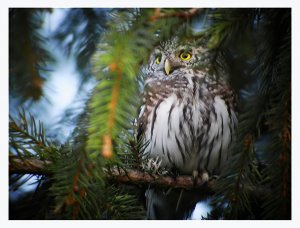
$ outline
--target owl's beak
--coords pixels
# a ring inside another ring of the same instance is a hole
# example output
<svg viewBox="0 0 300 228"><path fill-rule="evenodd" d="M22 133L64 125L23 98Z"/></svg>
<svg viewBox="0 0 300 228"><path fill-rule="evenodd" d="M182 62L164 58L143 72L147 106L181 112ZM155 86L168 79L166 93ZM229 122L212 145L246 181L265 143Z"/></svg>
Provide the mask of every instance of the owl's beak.
<svg viewBox="0 0 300 228"><path fill-rule="evenodd" d="M167 59L166 58L164 67L166 75L169 75L171 70L172 70L171 67L170 61Z"/></svg>

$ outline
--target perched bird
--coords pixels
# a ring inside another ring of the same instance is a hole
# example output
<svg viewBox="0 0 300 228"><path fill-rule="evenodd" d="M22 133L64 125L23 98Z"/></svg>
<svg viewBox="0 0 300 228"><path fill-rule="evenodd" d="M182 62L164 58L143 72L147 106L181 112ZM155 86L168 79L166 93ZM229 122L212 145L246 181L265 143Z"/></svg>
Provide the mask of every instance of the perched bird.
<svg viewBox="0 0 300 228"><path fill-rule="evenodd" d="M182 174L193 175L198 174L204 176L218 175L227 158L227 151L233 139L237 121L235 105L235 94L226 81L224 77L210 73L212 54L208 49L200 45L188 44L179 44L176 38L162 43L151 55L145 70L145 80L142 104L138 120L138 138L142 138L143 142L148 143L144 151L150 158L159 159L161 167ZM179 193L174 190L173 194L169 195L162 190L150 187L146 193L148 219L182 219L184 215L176 206ZM182 201L189 201L187 208L193 209L196 203L183 196Z"/></svg>

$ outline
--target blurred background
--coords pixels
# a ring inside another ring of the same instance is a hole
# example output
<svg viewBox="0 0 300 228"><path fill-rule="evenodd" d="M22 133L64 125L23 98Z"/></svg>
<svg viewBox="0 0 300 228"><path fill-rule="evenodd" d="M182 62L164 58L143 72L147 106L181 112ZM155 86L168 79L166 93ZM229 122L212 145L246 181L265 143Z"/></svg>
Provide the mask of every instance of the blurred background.
<svg viewBox="0 0 300 228"><path fill-rule="evenodd" d="M44 122L47 132L59 142L63 143L69 135L75 122L71 117L75 117L82 108L87 95L95 85L95 80L91 72L90 59L95 49L107 19L107 9L10 9L10 43L9 47L10 53L10 86L9 107L10 114L14 115L21 104L26 109L30 109L33 115ZM38 67L30 67L38 64Z"/></svg>

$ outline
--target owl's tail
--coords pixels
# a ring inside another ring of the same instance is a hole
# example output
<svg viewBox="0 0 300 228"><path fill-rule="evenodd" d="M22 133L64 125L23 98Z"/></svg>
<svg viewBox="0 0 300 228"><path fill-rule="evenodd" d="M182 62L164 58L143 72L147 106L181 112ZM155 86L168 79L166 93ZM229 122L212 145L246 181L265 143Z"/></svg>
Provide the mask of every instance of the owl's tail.
<svg viewBox="0 0 300 228"><path fill-rule="evenodd" d="M174 189L167 191L162 189L154 188L149 188L145 193L146 201L147 215L147 219L154 220L181 220L188 219L193 211L197 203L198 202L205 199L207 197L195 190L190 190Z"/></svg>

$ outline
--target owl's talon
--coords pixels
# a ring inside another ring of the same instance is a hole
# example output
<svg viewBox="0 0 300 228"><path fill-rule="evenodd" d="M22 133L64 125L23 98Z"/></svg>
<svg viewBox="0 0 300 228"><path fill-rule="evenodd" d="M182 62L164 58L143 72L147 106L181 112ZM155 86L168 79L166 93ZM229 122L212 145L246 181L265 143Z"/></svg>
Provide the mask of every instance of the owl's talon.
<svg viewBox="0 0 300 228"><path fill-rule="evenodd" d="M207 172L203 172L201 175L201 178L204 183L209 181L210 179L210 177L208 173Z"/></svg>
<svg viewBox="0 0 300 228"><path fill-rule="evenodd" d="M210 176L209 176L208 172L202 172L199 174L200 173L196 170L194 170L192 174L193 185L194 187L197 186L198 180L199 176L200 177L203 183L203 184L209 181L210 180ZM211 177L216 177L214 176L213 176Z"/></svg>
<svg viewBox="0 0 300 228"><path fill-rule="evenodd" d="M192 174L193 182L193 184L194 188L197 184L198 176L199 176L199 172L196 170L194 170Z"/></svg>

